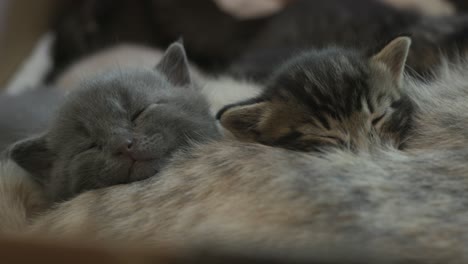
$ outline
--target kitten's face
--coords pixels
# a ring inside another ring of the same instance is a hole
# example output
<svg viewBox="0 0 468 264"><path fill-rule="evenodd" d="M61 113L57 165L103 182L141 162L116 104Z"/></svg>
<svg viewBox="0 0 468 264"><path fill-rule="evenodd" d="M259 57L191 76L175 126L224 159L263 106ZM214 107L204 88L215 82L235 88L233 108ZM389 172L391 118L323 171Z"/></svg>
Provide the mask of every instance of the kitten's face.
<svg viewBox="0 0 468 264"><path fill-rule="evenodd" d="M250 101L227 107L217 115L224 127L240 139L254 141L268 145L303 151L319 150L329 146L354 150L365 149L374 144L383 144L401 148L411 123L412 103L401 91L400 85L409 39L398 39L391 43L378 54L371 58L346 50L332 49L304 54L288 63L273 79L265 91L260 97Z"/></svg>
<svg viewBox="0 0 468 264"><path fill-rule="evenodd" d="M208 104L200 93L191 87L189 82L183 81L184 76L179 72L173 73L175 69L169 64L174 63L174 58L166 58L164 67L160 65L156 71L148 71L120 72L106 75L87 83L85 88L79 90L68 97L49 132L42 138L47 154L53 156L52 164L43 180L47 192L51 195L53 200L60 200L68 198L82 191L145 179L154 175L166 164L174 151L189 145L192 140L197 141L217 137L217 131L214 120L210 115ZM17 152L13 150L13 157L17 159L33 159L24 151ZM173 79L166 76L174 74Z"/></svg>

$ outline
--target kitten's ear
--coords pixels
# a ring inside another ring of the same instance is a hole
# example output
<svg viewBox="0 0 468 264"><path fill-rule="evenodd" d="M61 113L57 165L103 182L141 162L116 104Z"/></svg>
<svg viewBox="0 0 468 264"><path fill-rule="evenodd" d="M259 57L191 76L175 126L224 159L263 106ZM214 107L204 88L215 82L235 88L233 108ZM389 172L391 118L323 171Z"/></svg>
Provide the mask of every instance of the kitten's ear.
<svg viewBox="0 0 468 264"><path fill-rule="evenodd" d="M54 155L47 145L45 136L41 136L39 137L31 138L20 141L11 146L8 151L9 157L17 163L21 167L30 173L34 176L36 181L42 183L49 173L52 166Z"/></svg>
<svg viewBox="0 0 468 264"><path fill-rule="evenodd" d="M237 138L243 140L255 140L261 134L260 127L263 121L267 118L266 114L269 112L270 106L270 102L252 102L254 103L235 105L227 106L218 112L217 117L223 127L233 134Z"/></svg>
<svg viewBox="0 0 468 264"><path fill-rule="evenodd" d="M171 83L177 86L190 86L191 82L191 78L190 74L188 61L185 50L183 46L180 42L176 42L169 46L165 53L163 57L156 67L156 69L165 75Z"/></svg>
<svg viewBox="0 0 468 264"><path fill-rule="evenodd" d="M372 60L375 62L384 64L388 69L394 80L397 84L400 84L403 78L404 71L405 65L408 55L411 43L411 39L408 37L398 37L385 46L382 50L372 57Z"/></svg>

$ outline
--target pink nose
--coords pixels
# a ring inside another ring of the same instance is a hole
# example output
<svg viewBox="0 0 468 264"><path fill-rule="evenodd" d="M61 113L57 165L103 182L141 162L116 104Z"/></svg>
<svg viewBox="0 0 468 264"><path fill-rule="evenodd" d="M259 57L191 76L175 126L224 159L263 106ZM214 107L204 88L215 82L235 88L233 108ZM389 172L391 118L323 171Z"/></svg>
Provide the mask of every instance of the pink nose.
<svg viewBox="0 0 468 264"><path fill-rule="evenodd" d="M133 151L132 149L133 145L133 141L131 140L125 140L119 147L117 150L117 154L119 155L123 155L127 156L132 159L135 160L135 159L133 156Z"/></svg>

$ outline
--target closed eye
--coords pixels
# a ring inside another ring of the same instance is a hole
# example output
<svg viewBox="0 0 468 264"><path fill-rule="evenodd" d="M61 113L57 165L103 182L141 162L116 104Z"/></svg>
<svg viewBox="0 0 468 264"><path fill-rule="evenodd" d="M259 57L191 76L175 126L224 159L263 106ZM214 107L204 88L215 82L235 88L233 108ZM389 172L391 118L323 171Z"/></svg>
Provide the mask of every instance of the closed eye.
<svg viewBox="0 0 468 264"><path fill-rule="evenodd" d="M313 137L316 138L324 140L329 140L333 141L338 142L342 141L342 139L338 137L334 136L323 135L315 134L308 134L308 135Z"/></svg>
<svg viewBox="0 0 468 264"><path fill-rule="evenodd" d="M97 143L98 142L95 142L85 145L82 146L81 149L77 150L76 155L86 155L91 154L88 152L95 151L100 151L102 150L102 146Z"/></svg>
<svg viewBox="0 0 468 264"><path fill-rule="evenodd" d="M386 113L383 113L383 114L377 117L372 120L372 125L375 126L385 117Z"/></svg>
<svg viewBox="0 0 468 264"><path fill-rule="evenodd" d="M142 109L138 111L132 116L131 120L132 122L136 121L136 120L145 110L145 108Z"/></svg>
<svg viewBox="0 0 468 264"><path fill-rule="evenodd" d="M102 149L100 145L95 142L94 142L90 144L86 150L90 150L95 149L101 150Z"/></svg>
<svg viewBox="0 0 468 264"><path fill-rule="evenodd" d="M392 101L391 108L395 109L398 108L402 105L403 101L404 100L399 99L401 100L397 100L393 102Z"/></svg>
<svg viewBox="0 0 468 264"><path fill-rule="evenodd" d="M320 140L329 141L330 141L334 144L343 145L347 145L346 142L346 141L339 137L335 136L320 135L314 134L309 134Z"/></svg>
<svg viewBox="0 0 468 264"><path fill-rule="evenodd" d="M335 141L340 141L341 139L337 137L333 136L321 136L321 138L323 138Z"/></svg>
<svg viewBox="0 0 468 264"><path fill-rule="evenodd" d="M338 137L332 136L324 136L320 137L322 138L334 141L337 144L342 145L346 145L346 142L342 139Z"/></svg>

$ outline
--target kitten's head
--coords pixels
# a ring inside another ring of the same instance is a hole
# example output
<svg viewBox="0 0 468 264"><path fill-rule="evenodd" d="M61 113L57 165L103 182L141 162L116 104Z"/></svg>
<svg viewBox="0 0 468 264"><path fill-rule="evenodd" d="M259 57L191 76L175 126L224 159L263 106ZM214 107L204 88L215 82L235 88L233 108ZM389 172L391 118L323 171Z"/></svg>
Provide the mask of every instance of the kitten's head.
<svg viewBox="0 0 468 264"><path fill-rule="evenodd" d="M42 136L17 143L10 150L10 156L21 166L33 174L45 187L52 200L58 201L69 198L82 191L144 179L153 176L163 167L175 150L188 145L192 141L198 141L218 136L215 120L210 114L208 103L198 90L192 86L185 52L181 44L176 43L169 48L155 70L121 71L101 76L94 80L85 83L83 88L69 95L66 101L60 109L51 128Z"/></svg>
<svg viewBox="0 0 468 264"><path fill-rule="evenodd" d="M383 144L401 147L405 140L411 122L412 102L401 90L405 63L411 41L406 37L399 37L391 42L376 54L369 56L352 50L333 48L305 53L289 62L275 75L266 89L259 97L237 104L227 106L218 113L218 117L223 127L241 140L254 141L269 145L304 151L320 150L324 147L333 146L354 150L367 148L371 144Z"/></svg>

